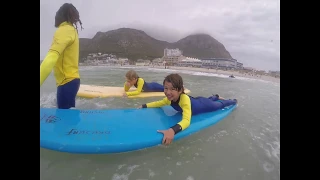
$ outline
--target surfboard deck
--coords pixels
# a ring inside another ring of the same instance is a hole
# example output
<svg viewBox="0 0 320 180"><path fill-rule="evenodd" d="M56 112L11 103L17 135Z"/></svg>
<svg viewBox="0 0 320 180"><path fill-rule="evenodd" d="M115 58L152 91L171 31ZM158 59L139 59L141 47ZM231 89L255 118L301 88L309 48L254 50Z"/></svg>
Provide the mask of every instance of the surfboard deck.
<svg viewBox="0 0 320 180"><path fill-rule="evenodd" d="M61 152L88 154L119 153L133 151L160 145L163 137L163 134L157 132L157 130L166 130L180 121L182 116L180 112L172 116L167 113L172 108L169 106L162 108L128 109L92 110L63 109L47 108L40 108L40 147ZM215 124L229 115L236 106L229 106L229 107L213 112L193 116L190 126L185 130L175 135L175 141Z"/></svg>
<svg viewBox="0 0 320 180"><path fill-rule="evenodd" d="M103 86L91 85L81 84L79 90L77 94L78 97L89 98L99 98L118 97L122 97L124 92L125 92L123 87ZM142 92L138 95L132 96L127 97L130 98L138 98L157 97L163 97L165 96L164 92ZM129 91L133 91L137 89L135 87L131 87ZM189 94L191 90L187 89L185 91L186 94Z"/></svg>

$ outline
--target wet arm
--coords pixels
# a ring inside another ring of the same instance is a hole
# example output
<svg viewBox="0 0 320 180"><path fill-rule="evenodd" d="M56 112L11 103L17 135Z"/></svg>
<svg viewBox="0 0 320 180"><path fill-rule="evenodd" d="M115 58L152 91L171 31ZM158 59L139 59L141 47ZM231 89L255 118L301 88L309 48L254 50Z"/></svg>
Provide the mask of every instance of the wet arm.
<svg viewBox="0 0 320 180"><path fill-rule="evenodd" d="M164 99L157 101L152 102L150 103L144 104L143 103L142 108L155 108L164 106L172 104L171 103L166 97Z"/></svg>
<svg viewBox="0 0 320 180"><path fill-rule="evenodd" d="M64 27L60 27L62 28L58 28L54 35L54 38L52 44L46 57L40 66L40 87L47 78L48 77L59 58L59 56L63 53L65 49L69 44L73 43L75 36L75 31L72 29Z"/></svg>
<svg viewBox="0 0 320 180"><path fill-rule="evenodd" d="M127 96L131 96L138 95L141 93L144 83L144 80L139 78L138 81L137 85L137 89L134 91L130 92L126 92Z"/></svg>
<svg viewBox="0 0 320 180"><path fill-rule="evenodd" d="M57 52L53 51L49 51L47 55L43 61L40 66L40 86L41 86L50 74L57 61L59 57L59 54Z"/></svg>
<svg viewBox="0 0 320 180"><path fill-rule="evenodd" d="M184 130L190 126L192 113L191 106L191 102L189 97L187 96L183 96L185 97L181 98L179 104L183 112L182 113L182 120L180 122L170 128L172 128L174 130L175 134L179 133L179 132Z"/></svg>
<svg viewBox="0 0 320 180"><path fill-rule="evenodd" d="M124 85L124 91L126 92L131 88L127 86L127 82L125 82Z"/></svg>

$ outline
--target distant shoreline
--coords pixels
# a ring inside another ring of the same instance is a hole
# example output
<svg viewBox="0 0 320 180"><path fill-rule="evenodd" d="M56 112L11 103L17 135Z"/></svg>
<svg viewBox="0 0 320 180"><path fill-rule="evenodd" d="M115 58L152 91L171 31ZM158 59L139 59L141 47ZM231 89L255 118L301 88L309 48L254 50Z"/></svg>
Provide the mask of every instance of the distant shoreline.
<svg viewBox="0 0 320 180"><path fill-rule="evenodd" d="M237 71L227 71L223 70L209 69L202 68L184 67L170 67L170 69L181 70L188 70L197 72L201 72L212 73L226 75L228 76L233 75L236 77L234 78L240 77L253 79L262 80L273 82L280 83L280 77L278 78L264 75L246 74L241 73Z"/></svg>
<svg viewBox="0 0 320 180"><path fill-rule="evenodd" d="M248 74L241 73L237 71L233 71L229 70L230 71L211 69L202 68L188 67L171 66L167 69L176 70L184 70L198 72L211 73L224 75L229 76L233 74L236 77L234 78L240 77L252 79L262 80L271 82L280 83L280 77L277 78L275 77L264 75L250 74L246 73ZM101 66L120 67L130 67L134 68L136 67L145 68L164 69L166 68L163 66L145 66L127 65L122 66L118 65L98 65L96 66ZM82 65L85 66L87 65Z"/></svg>

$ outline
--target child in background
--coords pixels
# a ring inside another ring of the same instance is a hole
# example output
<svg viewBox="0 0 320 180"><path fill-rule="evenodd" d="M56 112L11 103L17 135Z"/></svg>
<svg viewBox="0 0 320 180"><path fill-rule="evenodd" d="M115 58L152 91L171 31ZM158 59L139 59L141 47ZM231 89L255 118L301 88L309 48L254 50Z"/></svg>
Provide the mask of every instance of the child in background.
<svg viewBox="0 0 320 180"><path fill-rule="evenodd" d="M122 95L125 97L131 96L138 95L142 92L163 92L164 90L164 89L163 85L159 84L160 83L152 82L148 83L146 82L140 77L138 75L134 70L129 70L126 74L126 82L124 83L124 87L125 93ZM129 92L128 93L129 89L133 86L137 88L135 91Z"/></svg>

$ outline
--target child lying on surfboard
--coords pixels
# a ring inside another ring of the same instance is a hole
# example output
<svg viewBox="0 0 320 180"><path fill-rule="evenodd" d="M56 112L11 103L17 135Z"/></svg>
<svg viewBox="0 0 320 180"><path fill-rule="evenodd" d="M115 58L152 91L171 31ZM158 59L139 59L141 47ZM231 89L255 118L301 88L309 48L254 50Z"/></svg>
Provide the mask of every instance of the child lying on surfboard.
<svg viewBox="0 0 320 180"><path fill-rule="evenodd" d="M126 74L126 81L124 84L124 88L125 92L123 95L123 97L138 95L142 92L163 92L164 90L164 89L163 85L159 84L160 83L152 82L148 83L146 82L140 77L138 75L134 70L129 70ZM137 88L135 91L129 92L128 93L129 89L133 86Z"/></svg>
<svg viewBox="0 0 320 180"><path fill-rule="evenodd" d="M182 120L178 123L167 130L163 130L157 131L164 134L162 142L163 144L168 145L171 143L174 138L174 135L186 129L190 124L192 115L209 112L215 111L224 108L224 107L237 104L237 99L230 100L232 99L226 100L218 96L220 95L214 95L207 98L199 96L197 97L193 97L184 93L183 82L182 77L178 74L170 74L165 78L163 83L164 87L165 98L161 100L145 104L144 104L138 108L153 108L165 106L170 105L177 111L182 112Z"/></svg>

